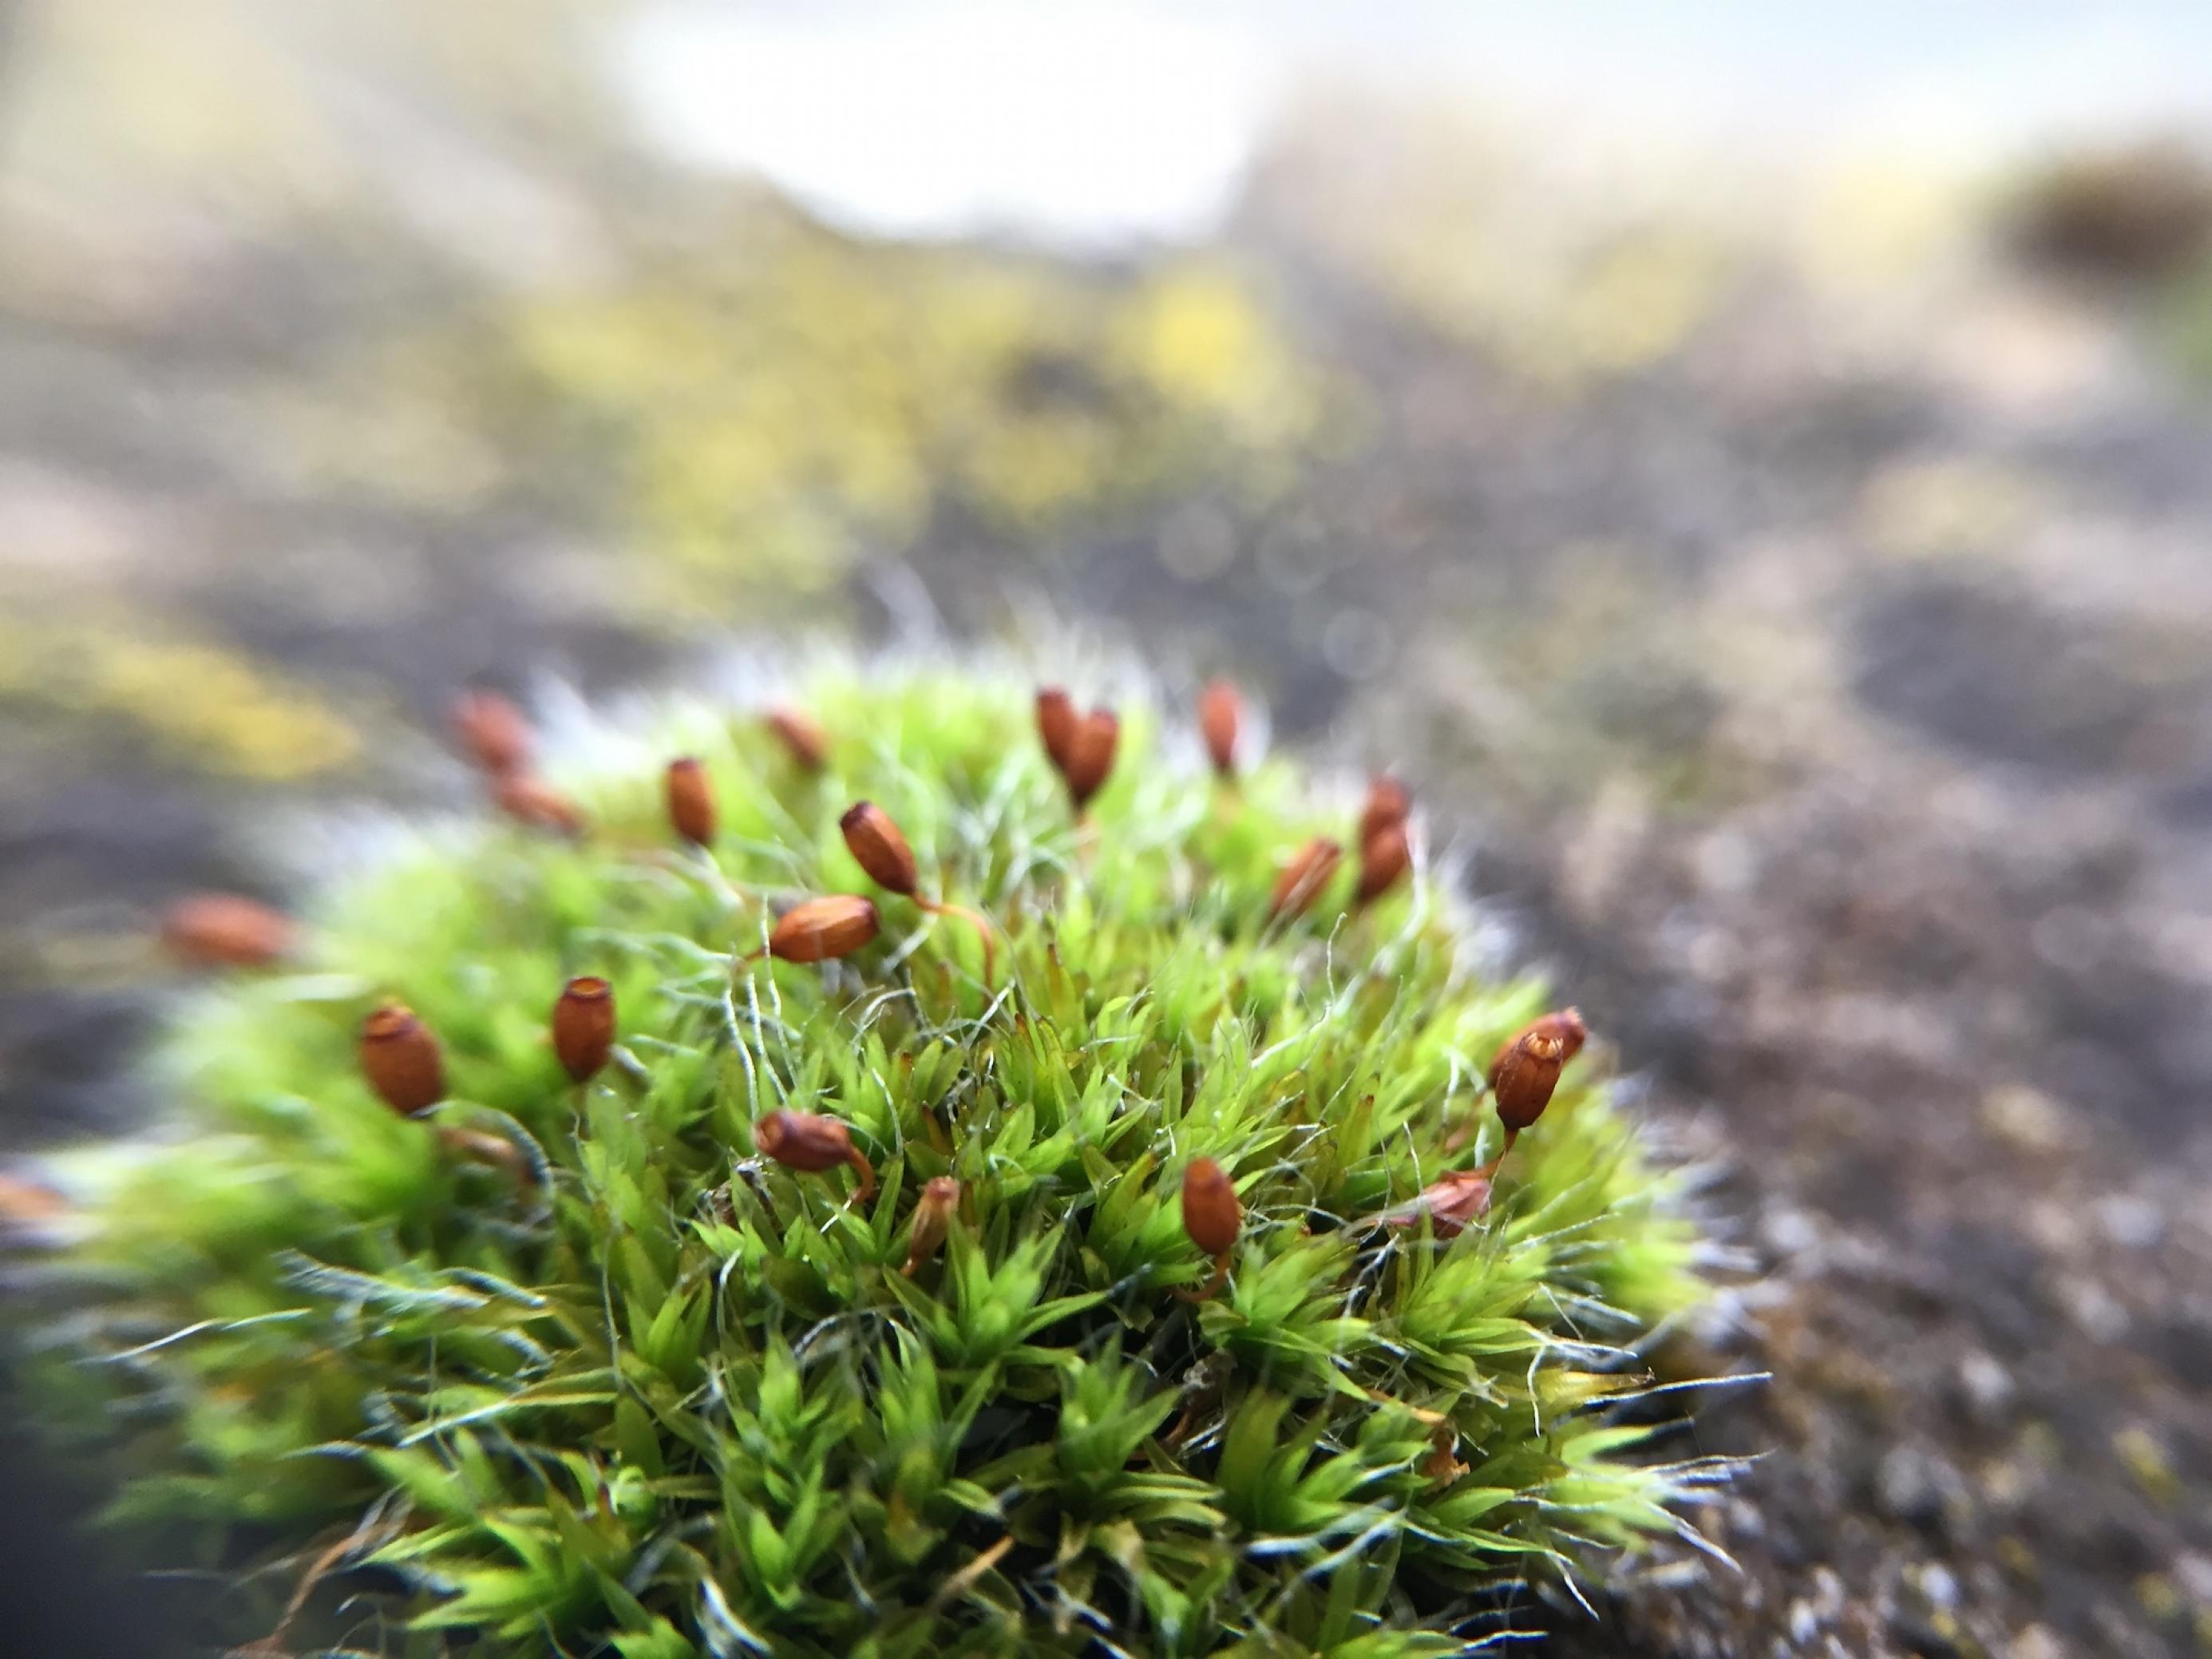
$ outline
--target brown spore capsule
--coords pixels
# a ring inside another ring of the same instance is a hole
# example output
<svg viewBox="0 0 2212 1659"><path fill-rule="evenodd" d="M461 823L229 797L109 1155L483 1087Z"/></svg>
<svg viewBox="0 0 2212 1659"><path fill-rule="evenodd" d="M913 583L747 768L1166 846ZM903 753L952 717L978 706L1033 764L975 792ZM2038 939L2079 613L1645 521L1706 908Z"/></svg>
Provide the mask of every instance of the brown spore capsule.
<svg viewBox="0 0 2212 1659"><path fill-rule="evenodd" d="M453 702L449 720L461 747L481 769L495 777L526 769L531 759L532 732L526 718L516 703L493 690L476 690L463 693Z"/></svg>
<svg viewBox="0 0 2212 1659"><path fill-rule="evenodd" d="M1107 782L1113 770L1118 744L1119 721L1113 711L1095 708L1078 723L1071 735L1064 775L1073 803L1079 810L1085 807Z"/></svg>
<svg viewBox="0 0 2212 1659"><path fill-rule="evenodd" d="M605 978L581 975L569 981L554 1006L550 1024L553 1046L560 1062L574 1082L586 1082L603 1067L609 1056L617 1030L616 1005L611 985Z"/></svg>
<svg viewBox="0 0 2212 1659"><path fill-rule="evenodd" d="M179 960L202 966L258 967L274 964L290 954L295 945L295 927L290 918L268 906L241 896L210 892L189 895L169 906L161 921L161 933L165 948Z"/></svg>
<svg viewBox="0 0 2212 1659"><path fill-rule="evenodd" d="M945 1238L962 1191L959 1181L949 1176L937 1176L927 1182L912 1218L908 1254L901 1273L911 1279L921 1262L935 1254Z"/></svg>
<svg viewBox="0 0 2212 1659"><path fill-rule="evenodd" d="M1198 702L1199 726L1212 763L1217 774L1224 779L1234 776L1237 768L1237 746L1243 718L1243 699L1235 684L1225 678L1215 678L1204 688Z"/></svg>
<svg viewBox="0 0 2212 1659"><path fill-rule="evenodd" d="M1486 1169L1451 1173L1428 1186L1413 1200L1384 1213L1381 1218L1388 1225L1414 1227L1424 1216L1429 1217L1435 1234L1444 1238L1455 1236L1488 1211L1492 1197L1495 1166Z"/></svg>
<svg viewBox="0 0 2212 1659"><path fill-rule="evenodd" d="M11 1228L37 1228L59 1220L70 1212L70 1202L61 1192L42 1182L0 1171L0 1231Z"/></svg>
<svg viewBox="0 0 2212 1659"><path fill-rule="evenodd" d="M411 1010L400 1004L387 1004L374 1010L362 1021L357 1048L360 1068L373 1090L394 1110L407 1117L420 1115L447 1097L441 1050L436 1038Z"/></svg>
<svg viewBox="0 0 2212 1659"><path fill-rule="evenodd" d="M518 770L500 776L495 792L495 803L509 817L524 825L571 836L580 833L584 824L580 811L567 796L538 776Z"/></svg>
<svg viewBox="0 0 2212 1659"><path fill-rule="evenodd" d="M1303 914L1313 902L1333 876L1342 857L1340 844L1327 837L1316 837L1303 846L1282 871L1271 897L1270 914L1279 918L1292 918Z"/></svg>
<svg viewBox="0 0 2212 1659"><path fill-rule="evenodd" d="M1218 1261L1234 1246L1241 1228L1243 1211L1231 1181L1217 1163L1208 1157L1194 1159L1184 1173L1181 1197L1182 1217L1187 1235L1205 1255Z"/></svg>
<svg viewBox="0 0 2212 1659"><path fill-rule="evenodd" d="M1079 720L1071 698L1063 688L1053 686L1040 689L1035 696L1036 720L1042 747L1054 769L1066 775Z"/></svg>
<svg viewBox="0 0 2212 1659"><path fill-rule="evenodd" d="M1396 884L1411 867L1407 826L1402 821L1384 826L1363 842L1356 899L1361 904L1371 902Z"/></svg>
<svg viewBox="0 0 2212 1659"><path fill-rule="evenodd" d="M702 763L694 757L681 757L669 763L665 775L665 799L670 823L678 836L697 846L705 847L714 840L718 822L718 811L712 785Z"/></svg>
<svg viewBox="0 0 2212 1659"><path fill-rule="evenodd" d="M536 1186L538 1173L517 1144L495 1134L447 1126L438 1127L439 1141L456 1156L502 1170L526 1191Z"/></svg>
<svg viewBox="0 0 2212 1659"><path fill-rule="evenodd" d="M1548 1105L1564 1066L1583 1047L1588 1030L1577 1009L1570 1008L1540 1017L1502 1045L1488 1073L1498 1115L1508 1131L1516 1133L1534 1124Z"/></svg>
<svg viewBox="0 0 2212 1659"><path fill-rule="evenodd" d="M854 1167L860 1180L859 1195L865 1199L874 1192L875 1178L872 1165L853 1144L848 1126L834 1117L779 1109L765 1115L753 1125L754 1145L762 1154L791 1169L807 1173L822 1173L843 1164Z"/></svg>
<svg viewBox="0 0 2212 1659"><path fill-rule="evenodd" d="M827 762L827 737L819 724L804 712L790 706L780 706L769 711L766 722L794 760L807 771L819 772Z"/></svg>
<svg viewBox="0 0 2212 1659"><path fill-rule="evenodd" d="M1384 775L1372 779L1358 826L1358 837L1363 845L1385 828L1403 823L1411 812L1411 799L1407 789L1395 779Z"/></svg>
<svg viewBox="0 0 2212 1659"><path fill-rule="evenodd" d="M886 890L908 897L915 896L918 883L917 865L908 842L887 812L869 800L854 803L840 818L840 827L848 849L867 875Z"/></svg>
<svg viewBox="0 0 2212 1659"><path fill-rule="evenodd" d="M848 955L869 944L878 933L881 923L874 902L860 896L831 895L805 901L781 916L771 930L766 952L781 961L808 964Z"/></svg>

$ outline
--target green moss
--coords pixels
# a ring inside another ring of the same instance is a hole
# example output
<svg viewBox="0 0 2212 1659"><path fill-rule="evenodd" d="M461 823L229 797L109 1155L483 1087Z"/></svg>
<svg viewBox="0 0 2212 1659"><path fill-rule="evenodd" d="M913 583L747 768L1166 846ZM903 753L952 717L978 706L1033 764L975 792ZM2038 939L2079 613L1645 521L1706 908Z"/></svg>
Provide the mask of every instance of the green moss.
<svg viewBox="0 0 2212 1659"><path fill-rule="evenodd" d="M311 689L223 646L163 635L145 621L48 614L29 620L0 616L0 712L11 720L52 716L112 723L146 740L166 758L182 757L211 771L255 781L296 781L350 764L359 755L359 737L349 720Z"/></svg>
<svg viewBox="0 0 2212 1659"><path fill-rule="evenodd" d="M1103 274L967 248L899 249L850 242L783 213L756 211L733 240L652 261L649 275L600 288L556 291L503 310L438 356L482 358L465 394L500 451L531 456L538 486L608 492L609 522L629 526L665 602L720 612L775 592L830 589L865 550L909 544L939 511L951 507L1013 540L1035 543L1095 515L1206 484L1256 498L1279 488L1321 425L1324 389L1250 275L1220 258L1178 258L1133 273ZM762 584L733 589L732 573Z"/></svg>
<svg viewBox="0 0 2212 1659"><path fill-rule="evenodd" d="M119 1515L180 1517L230 1567L274 1535L300 1554L354 1533L352 1555L400 1574L391 1650L433 1654L459 1632L526 1654L1432 1653L1496 1626L1510 1583L1674 1523L1666 1507L1700 1472L1640 1462L1606 1402L1644 1382L1625 1347L1698 1299L1692 1226L1585 1060L1504 1166L1491 1214L1449 1241L1376 1218L1494 1147L1481 1077L1494 1048L1544 1005L1540 986L1482 979L1449 896L1424 878L1355 913L1348 866L1304 919L1272 921L1268 900L1285 850L1350 818L1280 762L1223 791L1142 707L1127 706L1120 766L1080 828L1030 732L1027 689L1011 679L826 678L807 696L833 738L826 771L803 772L750 712L668 708L637 734L599 732L567 776L596 826L577 844L495 827L435 830L327 895L309 963L212 990L179 1018L167 1048L183 1127L158 1142L96 1150L60 1165L85 1214L82 1236L52 1263L71 1304L55 1404L118 1473ZM974 930L882 894L883 936L857 957L817 968L747 959L785 896L872 890L839 838L839 811L865 796L905 829L931 890L989 913L1004 932L991 987ZM402 996L442 1038L453 1092L435 1121L507 1138L544 1170L535 1188L446 1153L433 1126L394 1116L357 1076L352 1047L364 1012ZM617 1061L580 1090L567 1082L544 1036L563 980L589 971L613 981L622 1032ZM1228 1286L1195 1305L1176 1296L1212 1271L1181 1227L1180 1175L1200 1155L1230 1171L1246 1212ZM864 1202L848 1170L801 1175L754 1153L751 1124L777 1107L840 1116L882 1177ZM678 751L704 758L723 811L710 855L677 848L660 815L660 766ZM915 1197L944 1174L963 1191L944 1249L903 1278Z"/></svg>

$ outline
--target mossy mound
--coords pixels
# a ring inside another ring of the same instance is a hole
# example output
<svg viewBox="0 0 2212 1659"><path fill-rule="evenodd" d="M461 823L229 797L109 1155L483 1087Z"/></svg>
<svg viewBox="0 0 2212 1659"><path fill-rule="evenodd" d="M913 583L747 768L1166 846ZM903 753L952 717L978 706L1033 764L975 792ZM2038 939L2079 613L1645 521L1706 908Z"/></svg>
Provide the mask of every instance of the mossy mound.
<svg viewBox="0 0 2212 1659"><path fill-rule="evenodd" d="M1662 1527L1696 1468L1641 1463L1609 1403L1645 1384L1634 1343L1700 1298L1692 1226L1585 1059L1498 1172L1494 1204L1460 1231L1420 1207L1425 1188L1496 1153L1483 1077L1494 1050L1545 1005L1541 987L1480 977L1462 917L1424 872L1358 906L1351 859L1300 915L1274 908L1284 860L1352 817L1280 761L1224 783L1132 702L1110 778L1079 822L1032 728L1028 688L1006 678L922 673L821 678L803 694L829 741L811 768L755 711L671 705L629 732L599 732L555 778L591 826L574 838L504 824L428 831L315 906L301 962L226 978L179 1018L167 1048L182 1097L173 1132L59 1160L75 1232L43 1265L70 1305L44 1357L58 1415L116 1474L118 1517L178 1522L228 1573L289 1551L277 1601L316 1556L377 1589L334 1638L355 1650L582 1656L1453 1653L1511 1617L1511 1585ZM450 1097L422 1118L398 1116L365 1083L355 1052L365 1014L399 999L441 1042ZM839 817L858 799L878 803L914 847L922 890L989 917L997 962L987 984L978 929L874 888L840 836ZM884 926L865 949L818 965L755 956L793 899L872 894ZM605 1069L574 1085L547 1039L549 1008L574 975L611 982L619 1041ZM865 1200L854 1169L793 1169L757 1151L755 1125L775 1110L835 1116L880 1182ZM1243 1209L1224 1284L1184 1229L1180 1180L1200 1158L1229 1172ZM670 832L662 769L679 753L702 760L720 823L703 849ZM960 1183L939 1246L915 1249L916 1202L933 1177Z"/></svg>

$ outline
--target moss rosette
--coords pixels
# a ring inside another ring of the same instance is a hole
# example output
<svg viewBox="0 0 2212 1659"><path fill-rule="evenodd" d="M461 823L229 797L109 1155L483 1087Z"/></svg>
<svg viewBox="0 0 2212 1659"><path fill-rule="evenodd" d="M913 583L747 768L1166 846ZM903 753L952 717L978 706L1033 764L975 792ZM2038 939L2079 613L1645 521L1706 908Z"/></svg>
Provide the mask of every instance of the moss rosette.
<svg viewBox="0 0 2212 1659"><path fill-rule="evenodd" d="M1668 1530L1709 1465L1656 1461L1618 1403L1650 1386L1640 1345L1705 1298L1684 1194L1585 1054L1499 1171L1489 1212L1455 1234L1419 1211L1424 1188L1497 1152L1483 1076L1499 1043L1548 1006L1541 984L1486 976L1468 915L1423 864L1374 904L1354 905L1355 856L1299 917L1270 915L1284 860L1316 836L1348 836L1358 804L1273 757L1225 783L1133 692L1112 777L1079 820L1031 729L1030 684L1007 673L821 673L795 694L830 736L825 766L802 765L755 708L666 702L551 757L592 827L574 839L489 821L418 829L308 907L305 960L199 991L173 1022L156 1074L176 1081L171 1127L54 1161L75 1218L36 1273L58 1293L37 1360L58 1433L112 1474L112 1512L268 1594L270 1620L312 1560L356 1588L331 1634L344 1651L623 1656L1030 1654L1413 1655L1456 1653L1514 1623L1532 1580L1566 1584L1602 1553ZM442 1042L451 1097L419 1121L398 1116L362 1080L353 1051L364 1014L397 998ZM991 984L975 927L874 889L840 839L839 815L863 798L888 811L916 853L923 895L981 911L1000 933ZM779 907L834 892L872 896L884 927L862 952L818 966L757 958ZM852 1170L797 1171L760 1156L752 1126L777 1109L838 1117L882 1182L863 1204ZM546 1039L552 1002L578 974L611 982L619 1027L612 1062L577 1086ZM1244 1211L1226 1283L1198 1302L1213 1267L1183 1231L1180 1177L1201 1156L1229 1172ZM667 826L663 769L680 753L702 759L720 811L711 846L687 846ZM961 1188L943 1243L902 1274L923 1184L945 1176ZM507 1143L507 1162L461 1156L452 1129Z"/></svg>

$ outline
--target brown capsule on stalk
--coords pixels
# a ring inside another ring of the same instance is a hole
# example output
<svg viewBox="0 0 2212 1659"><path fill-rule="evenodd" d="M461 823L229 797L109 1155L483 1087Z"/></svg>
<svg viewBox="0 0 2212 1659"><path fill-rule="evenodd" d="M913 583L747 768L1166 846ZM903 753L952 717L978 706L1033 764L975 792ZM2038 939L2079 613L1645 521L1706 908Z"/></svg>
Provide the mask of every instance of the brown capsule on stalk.
<svg viewBox="0 0 2212 1659"><path fill-rule="evenodd" d="M1571 1008L1541 1016L1505 1042L1498 1052L1488 1075L1498 1117L1508 1130L1516 1133L1536 1122L1549 1103L1565 1065L1582 1048L1588 1032L1578 1010Z"/></svg>
<svg viewBox="0 0 2212 1659"><path fill-rule="evenodd" d="M1066 774L1079 719L1071 699L1064 688L1054 686L1040 689L1036 696L1036 719L1041 741L1051 763L1063 776Z"/></svg>
<svg viewBox="0 0 2212 1659"><path fill-rule="evenodd" d="M1063 772L1074 805L1080 811L1100 791L1112 774L1118 744L1119 718L1112 712L1102 708L1094 709L1077 724L1069 739L1067 756Z"/></svg>
<svg viewBox="0 0 2212 1659"><path fill-rule="evenodd" d="M825 764L827 754L827 738L819 724L802 711L787 706L781 706L769 711L767 723L796 762L808 771L820 771Z"/></svg>
<svg viewBox="0 0 2212 1659"><path fill-rule="evenodd" d="M509 817L521 824L567 835L579 834L583 827L582 815L565 794L534 775L518 771L507 773L499 778L495 793L495 804Z"/></svg>
<svg viewBox="0 0 2212 1659"><path fill-rule="evenodd" d="M70 1206L64 1194L45 1183L0 1171L0 1231L14 1228L33 1229L58 1220L68 1214Z"/></svg>
<svg viewBox="0 0 2212 1659"><path fill-rule="evenodd" d="M927 1181L913 1214L908 1255L902 1270L902 1276L913 1279L920 1264L934 1254L945 1240L961 1193L960 1182L950 1176L938 1176Z"/></svg>
<svg viewBox="0 0 2212 1659"><path fill-rule="evenodd" d="M848 1125L833 1117L778 1109L762 1116L752 1128L757 1150L787 1167L805 1172L819 1173L848 1163L854 1149Z"/></svg>
<svg viewBox="0 0 2212 1659"><path fill-rule="evenodd" d="M856 802L840 818L840 826L849 851L870 878L887 890L909 898L915 896L919 878L915 857L902 832L887 813L871 801Z"/></svg>
<svg viewBox="0 0 2212 1659"><path fill-rule="evenodd" d="M1370 903L1394 886L1405 875L1411 864L1406 823L1400 822L1386 825L1365 839L1362 845L1360 869L1356 895L1358 903Z"/></svg>
<svg viewBox="0 0 2212 1659"><path fill-rule="evenodd" d="M204 966L260 967L273 964L290 954L295 942L295 925L289 916L254 900L230 894L210 892L187 896L170 906L161 921L161 939L169 953L184 962Z"/></svg>
<svg viewBox="0 0 2212 1659"><path fill-rule="evenodd" d="M1243 700L1234 683L1218 677L1204 688L1198 702L1200 728L1216 774L1225 779L1236 775L1237 745L1243 716Z"/></svg>
<svg viewBox="0 0 2212 1659"><path fill-rule="evenodd" d="M1428 1217L1437 1237L1452 1237L1486 1212L1491 1203L1494 1170L1486 1169L1448 1174L1426 1188L1413 1200L1384 1212L1381 1218L1385 1224L1405 1227L1415 1226L1423 1216Z"/></svg>
<svg viewBox="0 0 2212 1659"><path fill-rule="evenodd" d="M388 1004L374 1010L362 1023L357 1048L360 1068L374 1091L394 1110L406 1116L416 1116L445 1099L447 1092L441 1048L436 1038L411 1010L400 1004Z"/></svg>
<svg viewBox="0 0 2212 1659"><path fill-rule="evenodd" d="M617 1032L616 1006L610 983L597 975L571 978L556 1004L551 1015L551 1037L556 1056L574 1082L583 1083L595 1074L605 1065Z"/></svg>
<svg viewBox="0 0 2212 1659"><path fill-rule="evenodd" d="M1420 1474L1434 1484L1448 1486L1469 1471L1469 1466L1457 1459L1455 1453L1455 1431L1448 1424L1432 1436L1432 1449L1418 1467Z"/></svg>
<svg viewBox="0 0 2212 1659"><path fill-rule="evenodd" d="M1411 803L1409 793L1396 779L1380 775L1372 780L1358 827L1358 835L1362 846L1385 828L1404 823L1410 814Z"/></svg>
<svg viewBox="0 0 2212 1659"><path fill-rule="evenodd" d="M851 954L870 943L879 932L880 921L875 905L864 896L833 894L805 901L783 915L771 930L766 952L780 960L797 963L811 963Z"/></svg>
<svg viewBox="0 0 2212 1659"><path fill-rule="evenodd" d="M477 1131L440 1125L438 1133L441 1145L457 1156L505 1171L520 1186L526 1189L536 1185L538 1173L515 1143L496 1135Z"/></svg>
<svg viewBox="0 0 2212 1659"><path fill-rule="evenodd" d="M1312 903L1333 876L1341 859L1341 848L1335 841L1317 836L1304 845L1282 871L1271 898L1271 914L1277 917L1294 917L1303 914Z"/></svg>
<svg viewBox="0 0 2212 1659"><path fill-rule="evenodd" d="M753 1127L755 1146L761 1153L793 1170L810 1173L824 1172L842 1164L854 1166L860 1177L859 1196L866 1198L876 1188L872 1167L853 1144L848 1125L832 1117L780 1109L764 1115Z"/></svg>
<svg viewBox="0 0 2212 1659"><path fill-rule="evenodd" d="M717 830L718 814L712 786L702 763L694 757L682 757L669 763L665 777L665 799L670 822L678 836L702 848L712 843Z"/></svg>
<svg viewBox="0 0 2212 1659"><path fill-rule="evenodd" d="M1241 1227L1242 1209L1231 1181L1213 1159L1200 1157L1188 1167L1182 1182L1181 1201L1182 1222L1187 1234L1204 1254L1218 1261L1234 1246Z"/></svg>
<svg viewBox="0 0 2212 1659"><path fill-rule="evenodd" d="M527 769L532 737L526 717L514 702L494 691L476 689L456 697L451 710L451 725L464 750L482 769L495 777Z"/></svg>

